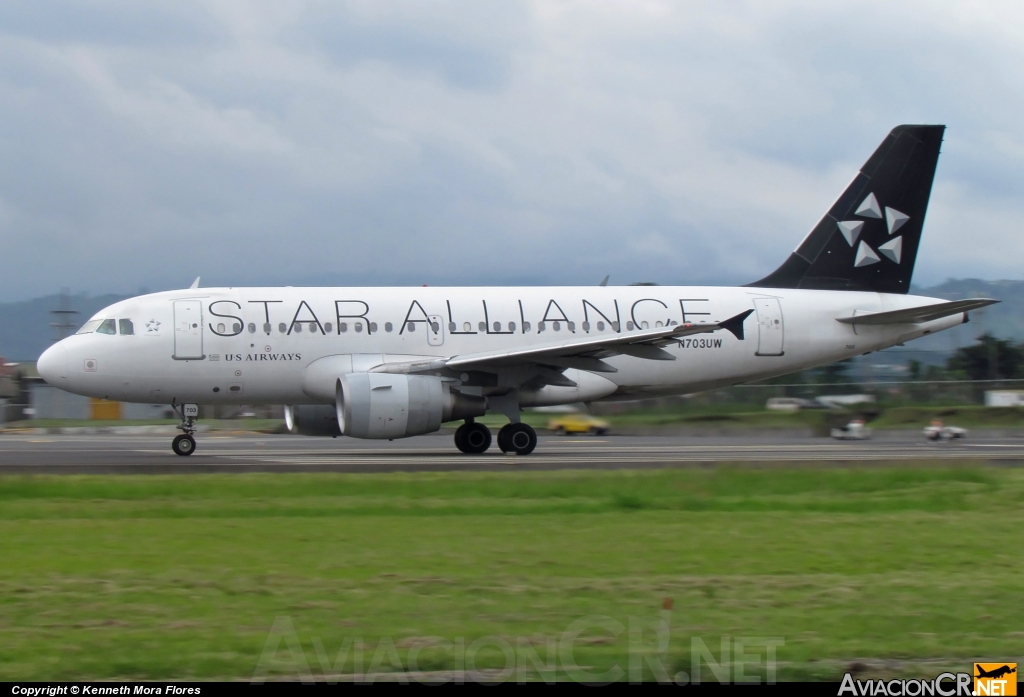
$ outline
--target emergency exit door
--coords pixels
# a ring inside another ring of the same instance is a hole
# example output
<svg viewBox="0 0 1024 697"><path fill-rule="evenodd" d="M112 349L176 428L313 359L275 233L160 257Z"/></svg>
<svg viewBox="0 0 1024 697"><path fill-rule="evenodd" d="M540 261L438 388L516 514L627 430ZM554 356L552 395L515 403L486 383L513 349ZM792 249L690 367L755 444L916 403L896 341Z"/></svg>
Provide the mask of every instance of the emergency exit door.
<svg viewBox="0 0 1024 697"><path fill-rule="evenodd" d="M174 353L173 358L177 360L187 360L204 359L203 346L203 335L202 306L199 300L174 301Z"/></svg>
<svg viewBox="0 0 1024 697"><path fill-rule="evenodd" d="M758 347L756 355L761 356L779 356L784 354L784 324L779 298L756 298L754 302L758 318Z"/></svg>

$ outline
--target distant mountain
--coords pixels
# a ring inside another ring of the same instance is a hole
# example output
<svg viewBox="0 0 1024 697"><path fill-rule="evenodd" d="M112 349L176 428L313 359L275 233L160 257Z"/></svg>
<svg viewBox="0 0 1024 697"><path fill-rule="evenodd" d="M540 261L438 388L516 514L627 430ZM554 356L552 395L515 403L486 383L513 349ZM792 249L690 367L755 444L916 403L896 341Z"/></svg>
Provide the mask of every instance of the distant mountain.
<svg viewBox="0 0 1024 697"><path fill-rule="evenodd" d="M1024 341L1024 281L987 281L975 279L951 280L935 286L912 288L914 294L953 300L974 297L988 297L1002 300L999 304L970 313L971 322L933 336L919 339L904 347L898 347L880 353L876 360L902 354L901 360L914 358L928 362L943 362L946 355L957 348L971 344L982 333L989 332L998 337ZM15 361L33 361L56 339L56 330L50 325L58 320L50 313L60 307L61 299L57 294L25 301L0 304L0 355ZM95 296L81 295L70 296L70 308L80 313L72 317L72 323L79 325L102 308L127 297L113 294Z"/></svg>
<svg viewBox="0 0 1024 697"><path fill-rule="evenodd" d="M975 279L952 279L932 287L914 287L911 292L921 295L952 300L985 297L1000 300L998 304L968 313L970 322L932 336L921 338L907 345L907 349L948 352L973 343L980 334L990 333L997 337L1024 343L1024 281L987 281Z"/></svg>
<svg viewBox="0 0 1024 697"><path fill-rule="evenodd" d="M57 331L51 324L60 321L52 312L61 306L61 298L58 294L18 302L0 304L0 355L10 361L33 361L57 339ZM127 297L111 294L96 296L90 296L82 294L68 297L70 309L79 312L67 320L69 324L74 324L76 329L90 317L104 307Z"/></svg>

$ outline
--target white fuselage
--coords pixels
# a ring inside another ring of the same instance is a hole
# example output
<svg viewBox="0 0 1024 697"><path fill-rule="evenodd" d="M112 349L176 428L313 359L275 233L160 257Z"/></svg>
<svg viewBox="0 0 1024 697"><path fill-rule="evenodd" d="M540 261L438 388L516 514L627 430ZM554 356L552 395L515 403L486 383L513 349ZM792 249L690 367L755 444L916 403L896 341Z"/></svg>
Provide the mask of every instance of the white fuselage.
<svg viewBox="0 0 1024 697"><path fill-rule="evenodd" d="M937 299L865 292L767 289L740 287L622 286L618 287L208 288L170 291L131 298L103 309L93 320L116 320L119 332L75 334L47 350L38 364L47 381L70 392L114 400L155 403L246 404L331 403L336 375L320 372L313 363L331 356L356 356L355 367L427 357L445 357L548 344L575 338L618 334L672 324L719 322L750 309L742 340L725 330L683 338L665 348L676 360L656 360L620 355L604 359L618 371L589 375L571 367L566 373L579 387L553 387L520 395L521 406L688 393L780 375L870 352L954 326L964 320L963 313L926 323L864 326L839 323L837 318L934 304ZM516 387L516 370L506 370L493 384L476 389L482 394L497 394Z"/></svg>

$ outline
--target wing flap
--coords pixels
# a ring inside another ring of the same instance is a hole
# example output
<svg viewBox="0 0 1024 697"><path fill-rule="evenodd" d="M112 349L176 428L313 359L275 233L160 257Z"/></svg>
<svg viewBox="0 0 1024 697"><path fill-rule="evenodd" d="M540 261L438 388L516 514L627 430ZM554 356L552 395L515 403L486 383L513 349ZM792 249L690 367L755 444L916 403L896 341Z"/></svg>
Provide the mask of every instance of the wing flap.
<svg viewBox="0 0 1024 697"><path fill-rule="evenodd" d="M922 306L891 311L862 314L849 317L837 318L838 322L848 324L865 325L916 324L943 318L959 313L980 308L1000 302L994 299L977 298L945 302Z"/></svg>

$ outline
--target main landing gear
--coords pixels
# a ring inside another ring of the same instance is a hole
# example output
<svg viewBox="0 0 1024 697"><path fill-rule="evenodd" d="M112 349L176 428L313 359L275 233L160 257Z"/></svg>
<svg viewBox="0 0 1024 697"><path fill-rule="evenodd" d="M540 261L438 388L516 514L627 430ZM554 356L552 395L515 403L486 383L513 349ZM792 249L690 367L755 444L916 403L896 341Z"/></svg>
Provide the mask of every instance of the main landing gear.
<svg viewBox="0 0 1024 697"><path fill-rule="evenodd" d="M519 455L527 455L533 452L537 444L537 435L533 428L523 423L510 423L500 429L497 436L497 443L502 452L508 453L513 452ZM456 430L454 439L456 445L461 452L468 454L482 454L488 450L492 441L491 432L485 425L471 421L467 421Z"/></svg>
<svg viewBox="0 0 1024 697"><path fill-rule="evenodd" d="M193 404L187 404L179 406L172 402L172 408L177 415L181 418L181 424L177 427L184 432L176 437L172 440L172 450L179 456L190 456L195 450L196 446L196 442L193 435L196 431L195 424L195 420L198 415L198 406Z"/></svg>

